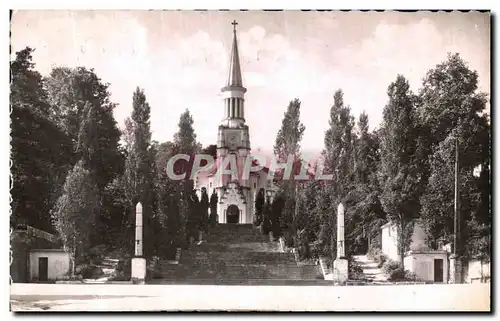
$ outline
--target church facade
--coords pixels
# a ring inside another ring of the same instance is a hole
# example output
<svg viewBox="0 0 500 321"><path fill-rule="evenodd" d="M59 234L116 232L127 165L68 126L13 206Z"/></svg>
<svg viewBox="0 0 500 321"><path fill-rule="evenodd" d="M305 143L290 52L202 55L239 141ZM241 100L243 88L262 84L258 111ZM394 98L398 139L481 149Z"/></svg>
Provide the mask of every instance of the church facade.
<svg viewBox="0 0 500 321"><path fill-rule="evenodd" d="M266 196L274 191L273 185L268 180L268 169L265 167L258 171L251 171L248 176L242 175L235 176L228 174L218 175L218 168L228 169L241 174L247 161L253 162L251 154L249 126L245 122L245 94L247 90L243 85L239 56L236 29L237 22L233 21L233 36L227 83L221 90L223 98L223 118L218 128L217 145L217 156L213 170L199 174L194 183L198 196L204 188L210 196L214 191L218 195L218 206L217 211L219 218L219 223L242 224L252 224L255 210L254 206L257 195L261 190ZM224 164L236 165L237 169L229 168ZM237 162L231 162L229 158L235 159Z"/></svg>

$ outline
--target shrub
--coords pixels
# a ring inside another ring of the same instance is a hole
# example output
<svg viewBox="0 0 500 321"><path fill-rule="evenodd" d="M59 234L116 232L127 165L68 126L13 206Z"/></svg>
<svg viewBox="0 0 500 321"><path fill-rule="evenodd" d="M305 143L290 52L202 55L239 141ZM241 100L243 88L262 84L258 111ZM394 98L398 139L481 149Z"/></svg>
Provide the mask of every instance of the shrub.
<svg viewBox="0 0 500 321"><path fill-rule="evenodd" d="M260 226L260 230L262 235L268 235L271 230L271 227L269 221L264 219Z"/></svg>
<svg viewBox="0 0 500 321"><path fill-rule="evenodd" d="M311 259L312 258L311 251L310 247L308 243L304 243L300 244L298 248L297 248L299 256L301 260L307 259Z"/></svg>
<svg viewBox="0 0 500 321"><path fill-rule="evenodd" d="M78 266L77 266L75 270L75 274L80 276L85 279L96 279L102 277L104 274L101 268L95 265L91 264L82 264Z"/></svg>
<svg viewBox="0 0 500 321"><path fill-rule="evenodd" d="M131 260L129 259L124 259L126 260L121 260L119 261L116 269L112 278L114 280L119 281L123 281L130 280L131 276Z"/></svg>
<svg viewBox="0 0 500 321"><path fill-rule="evenodd" d="M380 248L372 248L368 251L367 256L367 257L375 261L379 264L379 267L383 267L383 266L386 262L388 258L387 257L382 251Z"/></svg>
<svg viewBox="0 0 500 321"><path fill-rule="evenodd" d="M364 275L363 270L358 262L351 259L351 260L348 261L348 271L349 279L355 280L359 280L364 278Z"/></svg>
<svg viewBox="0 0 500 321"><path fill-rule="evenodd" d="M405 273L400 263L392 260L387 260L383 265L382 270L383 268L384 273L388 276L388 280L393 281L401 281L405 279Z"/></svg>
<svg viewBox="0 0 500 321"><path fill-rule="evenodd" d="M317 243L313 243L309 245L310 253L310 257L313 258L319 258L321 254L321 246Z"/></svg>
<svg viewBox="0 0 500 321"><path fill-rule="evenodd" d="M85 256L85 261L91 264L95 264L101 262L102 260L106 255L108 250L106 245L103 244L92 247Z"/></svg>
<svg viewBox="0 0 500 321"><path fill-rule="evenodd" d="M286 230L284 234L285 245L288 247L294 247L294 238L293 234L290 230Z"/></svg>

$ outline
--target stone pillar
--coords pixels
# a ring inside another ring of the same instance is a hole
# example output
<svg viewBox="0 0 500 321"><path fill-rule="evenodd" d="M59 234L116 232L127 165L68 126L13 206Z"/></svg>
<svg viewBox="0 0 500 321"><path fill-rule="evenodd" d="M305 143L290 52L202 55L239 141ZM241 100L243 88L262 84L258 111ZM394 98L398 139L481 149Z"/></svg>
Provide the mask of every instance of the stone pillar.
<svg viewBox="0 0 500 321"><path fill-rule="evenodd" d="M461 260L458 258L453 254L450 256L449 265L449 283L454 284L458 284L462 283L462 267Z"/></svg>
<svg viewBox="0 0 500 321"><path fill-rule="evenodd" d="M135 256L132 260L131 265L131 276L133 284L144 284L146 275L146 260L143 256L143 222L142 205L139 201L136 206L136 224L135 247Z"/></svg>
<svg viewBox="0 0 500 321"><path fill-rule="evenodd" d="M334 263L333 276L333 280L338 283L341 284L346 282L348 278L348 262L345 258L345 248L344 225L344 208L341 202L337 210L337 257Z"/></svg>
<svg viewBox="0 0 500 321"><path fill-rule="evenodd" d="M245 99L241 98L241 116L240 114L241 118L245 119L244 118L244 100Z"/></svg>

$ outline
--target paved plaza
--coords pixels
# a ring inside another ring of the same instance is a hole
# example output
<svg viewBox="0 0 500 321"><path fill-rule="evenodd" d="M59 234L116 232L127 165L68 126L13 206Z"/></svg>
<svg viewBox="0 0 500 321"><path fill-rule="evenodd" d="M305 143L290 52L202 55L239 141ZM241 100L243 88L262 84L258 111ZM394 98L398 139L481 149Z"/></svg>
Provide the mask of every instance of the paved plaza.
<svg viewBox="0 0 500 321"><path fill-rule="evenodd" d="M490 284L430 285L343 286L225 286L203 285L140 285L118 284L89 285L79 284L12 284L11 289L11 310L16 311L165 311L188 310L208 311L212 310L263 311L283 310L288 311L490 311Z"/></svg>

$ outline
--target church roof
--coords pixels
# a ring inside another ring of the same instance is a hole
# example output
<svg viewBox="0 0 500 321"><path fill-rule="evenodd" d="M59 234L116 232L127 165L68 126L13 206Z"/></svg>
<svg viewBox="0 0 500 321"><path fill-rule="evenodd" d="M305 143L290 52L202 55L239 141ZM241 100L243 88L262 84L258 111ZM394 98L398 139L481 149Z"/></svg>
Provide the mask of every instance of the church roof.
<svg viewBox="0 0 500 321"><path fill-rule="evenodd" d="M231 53L229 71L227 83L226 85L229 87L243 87L240 63L239 56L237 41L236 30L236 25L237 25L236 21L233 21L233 39Z"/></svg>

